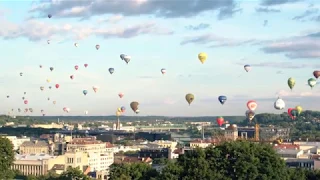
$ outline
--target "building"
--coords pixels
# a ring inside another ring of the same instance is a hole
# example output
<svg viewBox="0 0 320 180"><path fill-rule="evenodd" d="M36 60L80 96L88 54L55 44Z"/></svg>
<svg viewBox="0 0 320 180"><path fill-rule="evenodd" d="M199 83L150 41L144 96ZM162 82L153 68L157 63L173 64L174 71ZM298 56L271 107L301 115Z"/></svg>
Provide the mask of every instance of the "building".
<svg viewBox="0 0 320 180"><path fill-rule="evenodd" d="M237 139L238 137L238 132L237 125L233 124L233 125L228 126L225 130L224 136L226 140L231 140L233 141Z"/></svg>
<svg viewBox="0 0 320 180"><path fill-rule="evenodd" d="M65 142L55 142L49 145L49 153L50 155L54 155L56 156L65 154L65 153L67 150L67 143Z"/></svg>
<svg viewBox="0 0 320 180"><path fill-rule="evenodd" d="M30 140L30 138L25 136L20 137L12 136L4 136L7 138L11 141L14 147L14 150L18 150L22 143L23 144L25 142L29 142Z"/></svg>
<svg viewBox="0 0 320 180"><path fill-rule="evenodd" d="M86 153L80 152L69 152L64 155L60 156L53 156L46 154L32 154L24 155L16 154L14 163L13 164L12 169L21 171L24 175L33 175L38 176L47 174L49 170L53 170L54 171L58 174L60 174L64 171L69 167L74 167L72 168L79 167L84 172L88 171L89 167L88 166L88 158Z"/></svg>
<svg viewBox="0 0 320 180"><path fill-rule="evenodd" d="M287 166L291 168L303 168L313 170L314 168L314 160L310 159L286 159L285 161Z"/></svg>
<svg viewBox="0 0 320 180"><path fill-rule="evenodd" d="M149 141L164 140L171 140L171 133L157 132L140 132L136 133L135 137L138 139L144 139Z"/></svg>
<svg viewBox="0 0 320 180"><path fill-rule="evenodd" d="M139 152L138 151L138 156L142 158L145 158L150 157L152 159L162 158L171 159L171 152L169 148L163 148L159 146L148 146L150 147L141 148Z"/></svg>
<svg viewBox="0 0 320 180"><path fill-rule="evenodd" d="M213 145L213 142L210 140L193 140L195 141L191 141L190 144L190 148L205 148L211 146L209 145Z"/></svg>
<svg viewBox="0 0 320 180"><path fill-rule="evenodd" d="M90 137L86 138L76 138L71 141L67 146L67 152L71 151L75 151L84 152L88 153L88 160L91 171L105 171L110 168L109 167L114 161L113 148L107 148L107 144L103 142L98 140L97 141L95 137Z"/></svg>
<svg viewBox="0 0 320 180"><path fill-rule="evenodd" d="M286 160L287 159L294 159L298 158L303 155L303 150L295 149L276 149L277 154L279 154L282 158Z"/></svg>
<svg viewBox="0 0 320 180"><path fill-rule="evenodd" d="M52 124L35 124L30 127L35 128L51 129L61 129L65 126L62 124L50 123Z"/></svg>
<svg viewBox="0 0 320 180"><path fill-rule="evenodd" d="M47 142L43 141L39 141L35 140L35 141L26 142L22 143L19 149L19 153L22 154L49 154L49 146Z"/></svg>
<svg viewBox="0 0 320 180"><path fill-rule="evenodd" d="M163 148L169 148L174 150L174 148L175 150L178 143L174 141L162 140L156 140L156 141L149 143L151 144L155 144Z"/></svg>

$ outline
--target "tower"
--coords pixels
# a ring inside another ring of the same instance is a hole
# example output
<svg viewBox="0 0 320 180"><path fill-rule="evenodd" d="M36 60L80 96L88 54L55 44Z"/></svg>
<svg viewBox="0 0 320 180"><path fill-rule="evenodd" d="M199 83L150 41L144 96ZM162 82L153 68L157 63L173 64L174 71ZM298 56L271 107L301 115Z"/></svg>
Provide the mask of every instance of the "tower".
<svg viewBox="0 0 320 180"><path fill-rule="evenodd" d="M119 115L117 119L116 130L120 130L120 124Z"/></svg>
<svg viewBox="0 0 320 180"><path fill-rule="evenodd" d="M256 123L255 126L255 141L259 141L259 137L260 135L259 134L260 128L259 124Z"/></svg>

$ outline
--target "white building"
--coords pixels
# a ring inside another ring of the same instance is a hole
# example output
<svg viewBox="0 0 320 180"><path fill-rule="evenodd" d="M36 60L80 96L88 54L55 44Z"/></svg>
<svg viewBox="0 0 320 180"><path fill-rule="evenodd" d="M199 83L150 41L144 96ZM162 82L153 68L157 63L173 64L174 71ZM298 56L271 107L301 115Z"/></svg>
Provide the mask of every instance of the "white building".
<svg viewBox="0 0 320 180"><path fill-rule="evenodd" d="M25 136L21 137L11 136L4 136L7 138L11 141L14 147L14 150L18 150L21 144L25 142L29 142L30 140L30 138Z"/></svg>
<svg viewBox="0 0 320 180"><path fill-rule="evenodd" d="M77 150L81 152L85 152L88 153L89 158L88 156L89 165L91 169L92 173L94 171L104 171L108 170L110 165L113 164L114 160L113 148L107 148L107 147L106 143L96 140L95 137L90 137L88 138L76 138L72 140L72 142L67 145L67 151Z"/></svg>

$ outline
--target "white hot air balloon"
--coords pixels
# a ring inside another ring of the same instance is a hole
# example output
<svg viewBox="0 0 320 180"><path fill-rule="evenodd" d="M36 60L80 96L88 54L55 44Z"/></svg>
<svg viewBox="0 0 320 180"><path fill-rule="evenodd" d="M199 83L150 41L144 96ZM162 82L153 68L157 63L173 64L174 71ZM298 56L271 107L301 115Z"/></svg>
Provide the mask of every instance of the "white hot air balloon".
<svg viewBox="0 0 320 180"><path fill-rule="evenodd" d="M162 68L161 71L162 74L165 74L166 73L166 69L164 68Z"/></svg>
<svg viewBox="0 0 320 180"><path fill-rule="evenodd" d="M99 87L95 86L93 86L93 89L95 93L99 90Z"/></svg>
<svg viewBox="0 0 320 180"><path fill-rule="evenodd" d="M70 108L66 108L66 112L69 113L70 112Z"/></svg>
<svg viewBox="0 0 320 180"><path fill-rule="evenodd" d="M85 112L84 110L84 114L87 115L88 113L87 109Z"/></svg>
<svg viewBox="0 0 320 180"><path fill-rule="evenodd" d="M274 103L274 108L278 110L281 110L285 108L285 102L280 98L278 98Z"/></svg>
<svg viewBox="0 0 320 180"><path fill-rule="evenodd" d="M74 46L77 47L78 47L78 43L74 43Z"/></svg>
<svg viewBox="0 0 320 180"><path fill-rule="evenodd" d="M249 72L251 70L251 66L249 65L244 65L244 68L246 72Z"/></svg>

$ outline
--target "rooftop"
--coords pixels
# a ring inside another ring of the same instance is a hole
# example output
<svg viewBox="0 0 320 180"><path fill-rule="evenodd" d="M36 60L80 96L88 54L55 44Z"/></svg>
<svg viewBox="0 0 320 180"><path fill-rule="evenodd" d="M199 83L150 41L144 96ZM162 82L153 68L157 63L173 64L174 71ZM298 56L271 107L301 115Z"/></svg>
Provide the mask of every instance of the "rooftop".
<svg viewBox="0 0 320 180"><path fill-rule="evenodd" d="M26 146L41 147L47 147L48 145L48 143L44 141L25 141L27 142L23 142L21 145L21 146L26 147Z"/></svg>
<svg viewBox="0 0 320 180"><path fill-rule="evenodd" d="M46 154L28 154L24 155L16 154L15 156L15 160L38 160L49 159L53 159L57 157L58 156L53 156Z"/></svg>
<svg viewBox="0 0 320 180"><path fill-rule="evenodd" d="M300 152L300 150L292 149L278 149L276 150L278 154L296 154Z"/></svg>

